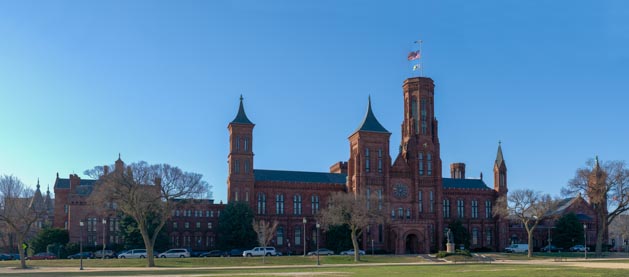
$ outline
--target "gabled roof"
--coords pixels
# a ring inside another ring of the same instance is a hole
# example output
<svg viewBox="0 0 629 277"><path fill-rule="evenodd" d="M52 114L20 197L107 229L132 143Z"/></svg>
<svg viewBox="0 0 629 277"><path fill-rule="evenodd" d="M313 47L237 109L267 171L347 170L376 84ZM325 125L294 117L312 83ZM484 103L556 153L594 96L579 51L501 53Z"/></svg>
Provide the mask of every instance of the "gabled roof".
<svg viewBox="0 0 629 277"><path fill-rule="evenodd" d="M372 111L370 98L369 96L368 104L368 108L364 118L361 124L356 130L354 133L361 131L375 132L384 133L388 133L390 134L379 122L376 118Z"/></svg>
<svg viewBox="0 0 629 277"><path fill-rule="evenodd" d="M290 182L318 183L335 184L346 184L347 174L316 172L289 171L273 170L267 170L256 169L254 172L255 181L267 181Z"/></svg>
<svg viewBox="0 0 629 277"><path fill-rule="evenodd" d="M470 189L493 190L484 183L484 181L480 179L461 179L447 178L443 178L442 180L444 189Z"/></svg>
<svg viewBox="0 0 629 277"><path fill-rule="evenodd" d="M244 108L242 94L240 97L240 103L238 112L236 116L232 121L231 123L245 124L249 124L253 125L253 124L248 118L246 115Z"/></svg>

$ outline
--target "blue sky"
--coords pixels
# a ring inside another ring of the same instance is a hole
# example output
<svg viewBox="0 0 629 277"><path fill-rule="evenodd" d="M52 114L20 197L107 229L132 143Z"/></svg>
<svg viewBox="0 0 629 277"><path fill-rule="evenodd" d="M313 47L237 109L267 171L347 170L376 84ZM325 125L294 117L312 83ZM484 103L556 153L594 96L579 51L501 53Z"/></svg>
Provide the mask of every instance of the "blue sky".
<svg viewBox="0 0 629 277"><path fill-rule="evenodd" d="M502 140L509 173L509 189L532 188L556 195L586 160L598 154L602 160L628 160L629 117L629 3L618 1L394 1L0 1L0 174L14 174L33 187L39 177L43 186L53 185L56 172L65 177L97 165L112 164L119 152L127 163L142 160L154 163L164 162L202 174L212 186L215 200L226 200L228 138L227 125L236 115L239 95L243 93L247 115L255 123L254 136L255 168L326 172L332 163L349 158L348 137L361 121L371 94L375 115L391 134L391 154L397 155L402 117L402 81L414 74L406 57L416 39L422 39L424 72L436 82L436 115L440 124L441 151L445 175L451 162L466 162L468 177L477 177L482 170L489 186L498 140Z"/></svg>

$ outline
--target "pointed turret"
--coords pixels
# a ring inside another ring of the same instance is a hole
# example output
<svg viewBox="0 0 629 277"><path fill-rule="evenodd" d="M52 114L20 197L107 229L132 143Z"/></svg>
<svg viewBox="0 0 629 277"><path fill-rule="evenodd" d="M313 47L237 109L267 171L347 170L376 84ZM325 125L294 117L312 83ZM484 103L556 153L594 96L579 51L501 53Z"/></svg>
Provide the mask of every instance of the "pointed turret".
<svg viewBox="0 0 629 277"><path fill-rule="evenodd" d="M120 173L123 172L124 168L124 163L121 159L121 155L119 152L119 157L115 162L115 171Z"/></svg>
<svg viewBox="0 0 629 277"><path fill-rule="evenodd" d="M30 207L32 207L37 211L41 211L44 207L44 200L41 193L40 189L39 178L38 179L36 187L36 190L31 200Z"/></svg>
<svg viewBox="0 0 629 277"><path fill-rule="evenodd" d="M248 118L245 112L243 102L243 98L241 94L240 99L240 103L238 112L236 116L232 122L230 123L247 124L253 124Z"/></svg>
<svg viewBox="0 0 629 277"><path fill-rule="evenodd" d="M501 141L499 141L499 144L496 158L495 163L496 166L502 166L500 165L504 164L504 160L502 151L501 146Z"/></svg>
<svg viewBox="0 0 629 277"><path fill-rule="evenodd" d="M359 127L358 127L354 133L360 131L376 132L383 133L388 133L390 134L379 122L373 113L371 106L371 100L369 96L368 101L368 108L364 118L362 122Z"/></svg>
<svg viewBox="0 0 629 277"><path fill-rule="evenodd" d="M494 167L494 190L501 195L506 195L507 191L508 191L507 186L507 170L506 163L504 159L500 140L498 148L495 162Z"/></svg>

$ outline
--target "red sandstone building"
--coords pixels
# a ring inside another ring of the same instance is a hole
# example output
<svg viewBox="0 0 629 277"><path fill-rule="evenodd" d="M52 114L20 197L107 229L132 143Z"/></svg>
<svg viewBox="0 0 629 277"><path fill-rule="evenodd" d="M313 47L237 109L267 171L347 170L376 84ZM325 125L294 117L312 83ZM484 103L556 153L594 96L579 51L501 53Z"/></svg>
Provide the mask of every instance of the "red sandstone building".
<svg viewBox="0 0 629 277"><path fill-rule="evenodd" d="M507 194L507 170L500 145L494 167L494 188L488 187L482 179L465 179L465 164L459 163L451 164L451 178L442 178L438 124L434 108L434 84L432 79L423 77L407 78L402 87L404 99L402 133L399 152L392 157L390 153L390 132L378 122L372 110L370 100L364 120L349 137L350 156L347 162L339 162L331 166L330 172L306 172L254 169L253 134L254 125L246 116L241 98L240 106L236 117L228 126L230 141L228 188L228 201L244 201L249 203L258 218L280 221L274 246L284 251L293 250L300 252L306 235L306 244L313 245L316 240L315 217L331 193L339 191L377 197L379 201L378 208L390 207L391 224L370 226L361 239L363 249L374 248L397 254L410 253L428 253L441 249L445 227L454 220L461 220L471 235L471 248L485 247L495 250L503 249L509 242L507 222L491 215L497 197Z"/></svg>
<svg viewBox="0 0 629 277"><path fill-rule="evenodd" d="M306 251L313 250L316 242L316 215L325 205L330 193L337 192L362 194L379 199L378 208L390 209L390 224L370 226L360 240L362 249L375 249L397 254L434 252L443 248L444 233L449 223L459 219L470 233L470 248L483 248L500 251L510 243L522 241L521 227L493 215L492 210L498 197L507 194L507 167L499 144L494 166L493 189L481 179L466 179L465 163L450 164L450 178L442 178L438 124L434 108L434 84L432 78L416 77L405 80L402 87L404 102L403 110L402 137L398 153L389 154L391 133L378 122L372 110L370 100L364 120L349 136L349 159L332 165L329 172L310 172L254 169L253 132L254 125L245 114L242 97L237 115L228 125L230 137L228 188L228 201L246 201L259 219L276 220L280 223L272 243L279 251L301 253L306 243ZM120 221L115 212L115 208L100 212L88 205L87 198L92 192L96 180L82 180L74 174L67 179L59 178L58 173L55 183L54 227L69 229L71 243L80 241L79 221L85 222L83 240L87 245L118 244L124 242L119 228ZM212 250L220 238L216 235L219 214L225 207L208 199L189 199L174 214L165 227L169 234L171 247L184 247L193 250ZM591 206L572 200L565 210L583 214L583 221L591 226ZM539 229L535 237L535 245L543 245L544 230ZM114 170L123 170L124 164L120 158L115 163ZM588 237L593 238L596 231L588 228Z"/></svg>

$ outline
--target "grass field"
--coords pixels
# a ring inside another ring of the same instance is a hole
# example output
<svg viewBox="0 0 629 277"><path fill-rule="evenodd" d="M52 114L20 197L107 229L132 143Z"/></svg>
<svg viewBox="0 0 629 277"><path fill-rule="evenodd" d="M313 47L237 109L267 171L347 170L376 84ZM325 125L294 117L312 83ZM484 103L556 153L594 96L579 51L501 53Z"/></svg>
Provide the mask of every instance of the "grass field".
<svg viewBox="0 0 629 277"><path fill-rule="evenodd" d="M310 256L306 257L298 256L283 257L265 257L264 265L261 257L236 257L224 258L220 257L204 258L183 258L161 259L155 259L156 267L222 267L245 266L278 265L316 265L316 256ZM104 260L98 259L83 259L83 267L143 267L147 264L146 259L108 259ZM419 263L425 260L412 256L361 256L361 263ZM58 259L60 260L49 260L27 261L27 265L37 267L79 267L80 260ZM320 256L321 264L354 264L353 256ZM19 265L19 261L1 261L0 267L15 267Z"/></svg>
<svg viewBox="0 0 629 277"><path fill-rule="evenodd" d="M481 276L485 277L502 276L520 276L533 277L566 276L575 277L608 276L612 277L619 276L625 276L629 274L628 270L610 269L598 269L556 266L516 265L501 264L441 265L418 264L414 265L393 265L377 266L325 267L291 268L243 269L196 269L184 268L160 270L146 269L139 271L122 271L110 272L106 271L92 272L88 269L80 272L74 268L71 272L45 272L19 273L15 272L3 273L2 277L15 276L43 277L50 276L131 276L188 275L213 276L217 275L240 276L445 276Z"/></svg>
<svg viewBox="0 0 629 277"><path fill-rule="evenodd" d="M263 265L261 257L245 258L240 257L224 258L212 258L156 259L157 268L146 268L146 259L117 259L103 260L97 259L83 260L84 271L78 271L80 260L69 260L27 261L28 265L35 269L23 270L11 269L19 266L19 261L0 261L0 273L1 277L18 276L122 276L196 275L201 276L327 276L428 276L481 276L485 277L500 276L524 276L528 277L543 276L629 276L629 270L606 268L586 268L566 265L562 263L553 264L539 263L543 259L551 260L559 255L553 255L540 255L531 260L531 264L507 264L503 263L479 264L461 264L443 263L437 264L426 262L421 258L413 256L363 256L358 264L353 261L353 257L343 256L321 256L321 267L316 266L316 257L293 256L289 257L266 257ZM526 255L510 254L487 254L495 258L523 261L527 259ZM617 259L613 263L629 263L628 259ZM587 263L605 262L600 260L588 260ZM267 265L272 268L260 268Z"/></svg>

